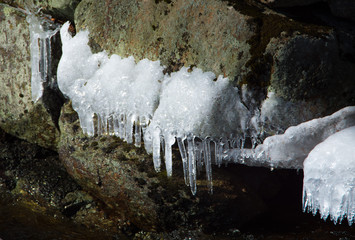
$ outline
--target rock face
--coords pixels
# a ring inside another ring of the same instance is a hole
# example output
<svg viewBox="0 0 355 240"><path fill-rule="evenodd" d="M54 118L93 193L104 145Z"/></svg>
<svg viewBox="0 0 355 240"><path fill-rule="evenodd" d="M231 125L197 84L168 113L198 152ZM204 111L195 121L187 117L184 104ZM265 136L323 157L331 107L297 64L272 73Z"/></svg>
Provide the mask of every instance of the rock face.
<svg viewBox="0 0 355 240"><path fill-rule="evenodd" d="M76 7L80 2L82 0L0 0L0 3L4 3L10 5L14 7L18 7L24 9L32 9L37 10L40 8L45 12L51 14L57 18L73 21L74 17L74 11Z"/></svg>
<svg viewBox="0 0 355 240"><path fill-rule="evenodd" d="M201 228L205 231L209 232L213 231L226 230L234 226L242 226L252 219L270 210L271 206L267 201L275 198L280 191L284 191L288 180L280 184L277 180L281 175L273 174L267 169L255 169L235 168L231 166L227 168L213 168L213 175L214 193L209 195L204 171L201 172L198 182L198 191L196 196L192 195L189 187L185 186L181 162L177 147L173 151L174 172L173 177L168 178L165 171L157 174L153 167L152 156L145 153L144 149L131 146L117 138L108 136L97 136L89 138L82 134L77 113L72 109L70 104L65 104L60 119L60 128L62 133L59 148L60 157L69 172L78 182L84 188L103 201L113 214L118 214L123 221L129 221L138 228L150 231L167 231L180 228ZM274 183L269 185L263 183L266 179ZM266 188L260 193L261 186ZM258 177L251 177L256 173Z"/></svg>
<svg viewBox="0 0 355 240"><path fill-rule="evenodd" d="M31 88L30 37L25 15L11 7L0 5L0 28L2 33L0 37L0 67L1 71L0 80L0 127L9 133L18 137L48 148L56 149L59 138L59 132L53 120L51 115L42 101L34 103L31 98Z"/></svg>
<svg viewBox="0 0 355 240"><path fill-rule="evenodd" d="M109 53L113 53L126 57L132 54L137 60L145 58L152 60L160 60L162 64L167 66L167 72L175 71L184 66L196 66L206 71L212 71L218 75L221 74L232 78L245 75L246 71L243 67L250 57L248 40L254 35L255 25L249 22L250 18L219 1L142 1L111 1L107 2L90 0L81 2L75 13L75 20L78 30L85 28L90 30L90 36L93 41L92 45L104 49Z"/></svg>

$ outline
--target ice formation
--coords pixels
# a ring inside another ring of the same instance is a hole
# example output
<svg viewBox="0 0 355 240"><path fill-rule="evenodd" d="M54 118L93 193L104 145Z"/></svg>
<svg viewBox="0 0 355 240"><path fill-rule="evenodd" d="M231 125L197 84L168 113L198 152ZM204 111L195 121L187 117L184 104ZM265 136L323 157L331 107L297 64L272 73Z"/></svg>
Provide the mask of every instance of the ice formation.
<svg viewBox="0 0 355 240"><path fill-rule="evenodd" d="M165 164L168 176L172 176L172 145L177 142L182 158L185 181L191 188L192 193L196 194L196 175L198 171L205 167L211 193L212 185L211 162L221 165L224 151L232 147L242 147L245 135L248 131L249 113L244 105L240 102L238 90L230 85L228 79L220 76L216 81L213 73L200 70L183 68L179 71L168 75L163 75L163 68L158 61L152 61L145 59L135 63L133 57L123 58L113 54L110 58L104 51L93 55L88 44L88 31L82 31L72 37L68 31L69 23L65 23L61 29L61 36L63 48L63 54L58 67L57 75L59 88L66 96L72 100L72 105L78 114L83 131L89 135L98 134L113 134L130 143L134 141L136 146L140 146L142 138L148 152L152 152L155 170L160 171L161 159L161 151L165 156Z"/></svg>
<svg viewBox="0 0 355 240"><path fill-rule="evenodd" d="M30 38L31 65L32 74L31 77L31 83L32 99L35 103L37 101L41 98L43 91L43 83L52 80L51 65L51 39L59 30L59 25L55 24L50 21L50 17L46 16L39 17L35 14L29 11L26 11L27 16L26 19L29 24Z"/></svg>
<svg viewBox="0 0 355 240"><path fill-rule="evenodd" d="M303 198L304 210L307 210L315 215L318 211L325 221L329 216L334 223L340 222L346 217L350 226L355 218L355 126L340 131L330 136L324 141L316 146L309 154L304 163L304 177Z"/></svg>
<svg viewBox="0 0 355 240"><path fill-rule="evenodd" d="M274 168L286 168L303 169L303 162L311 150L318 144L323 141L328 137L336 132L355 125L355 106L344 108L329 116L308 121L295 126L290 127L282 134L268 137L254 149L244 149L241 158L240 149L234 149L225 154L228 156L225 158L235 162L244 163L253 166L262 166Z"/></svg>

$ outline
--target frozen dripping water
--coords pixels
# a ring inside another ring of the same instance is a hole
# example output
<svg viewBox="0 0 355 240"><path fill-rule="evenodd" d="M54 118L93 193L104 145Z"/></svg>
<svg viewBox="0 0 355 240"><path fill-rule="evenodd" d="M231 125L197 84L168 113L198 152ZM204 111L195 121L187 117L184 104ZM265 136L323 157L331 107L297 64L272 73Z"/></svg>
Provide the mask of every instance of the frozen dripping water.
<svg viewBox="0 0 355 240"><path fill-rule="evenodd" d="M332 135L323 142L317 145L309 154L304 163L304 176L303 199L304 210L316 214L318 211L325 221L330 215L330 219L335 223L340 222L346 217L350 226L355 218L355 126L343 130Z"/></svg>
<svg viewBox="0 0 355 240"><path fill-rule="evenodd" d="M31 65L31 83L32 99L35 103L42 97L43 91L43 83L49 81L49 85L51 86L52 77L51 66L51 39L59 30L59 25L53 23L46 17L40 17L29 11L26 11L27 16L26 19L29 24L30 38Z"/></svg>

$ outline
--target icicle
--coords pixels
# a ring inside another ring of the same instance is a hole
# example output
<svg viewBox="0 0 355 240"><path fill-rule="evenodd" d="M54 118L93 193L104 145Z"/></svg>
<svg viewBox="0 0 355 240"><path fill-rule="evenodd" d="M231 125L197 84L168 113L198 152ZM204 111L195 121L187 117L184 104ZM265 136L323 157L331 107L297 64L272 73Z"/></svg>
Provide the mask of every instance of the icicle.
<svg viewBox="0 0 355 240"><path fill-rule="evenodd" d="M211 160L211 153L210 140L211 139L207 138L203 141L204 153L204 159L206 172L207 184L209 191L212 195L213 191L212 175Z"/></svg>
<svg viewBox="0 0 355 240"><path fill-rule="evenodd" d="M164 136L165 142L165 164L166 166L167 176L170 177L172 176L172 146L175 142L175 137L172 135L167 134Z"/></svg>
<svg viewBox="0 0 355 240"><path fill-rule="evenodd" d="M187 156L185 145L183 141L179 136L177 139L177 140L180 153L182 159L183 167L184 177L185 183L188 187L189 185L189 179L188 181L189 172Z"/></svg>
<svg viewBox="0 0 355 240"><path fill-rule="evenodd" d="M37 101L41 98L43 91L43 83L49 81L49 86L54 85L51 81L52 76L51 71L51 38L59 31L59 27L43 18L37 17L32 13L26 12L28 15L26 19L29 24L30 36L31 68L31 81L32 99L35 103ZM55 30L46 29L42 26L47 23L51 27Z"/></svg>
<svg viewBox="0 0 355 240"><path fill-rule="evenodd" d="M118 122L119 120L119 128L118 137L122 138L120 139L125 139L125 132L126 118L125 114L120 114L119 117Z"/></svg>
<svg viewBox="0 0 355 240"><path fill-rule="evenodd" d="M197 190L196 183L196 164L194 144L194 137L190 136L187 137L188 149L188 153L189 171L189 183L192 194L195 195Z"/></svg>
<svg viewBox="0 0 355 240"><path fill-rule="evenodd" d="M161 132L159 127L157 127L154 129L153 136L153 140L152 138L153 144L153 159L154 167L157 172L160 172L161 161L160 156L160 132Z"/></svg>
<svg viewBox="0 0 355 240"><path fill-rule="evenodd" d="M203 162L203 158L202 160L203 154L203 146L202 142L199 142L195 141L195 153L197 168L197 172L198 170L197 174L200 174L201 170L202 172Z"/></svg>
<svg viewBox="0 0 355 240"><path fill-rule="evenodd" d="M115 136L119 136L119 119L115 114L113 117L114 130L114 134Z"/></svg>
<svg viewBox="0 0 355 240"><path fill-rule="evenodd" d="M134 135L135 141L135 146L137 147L141 147L141 132L142 132L141 128L140 121L139 122L140 118L138 116L135 120L135 131Z"/></svg>

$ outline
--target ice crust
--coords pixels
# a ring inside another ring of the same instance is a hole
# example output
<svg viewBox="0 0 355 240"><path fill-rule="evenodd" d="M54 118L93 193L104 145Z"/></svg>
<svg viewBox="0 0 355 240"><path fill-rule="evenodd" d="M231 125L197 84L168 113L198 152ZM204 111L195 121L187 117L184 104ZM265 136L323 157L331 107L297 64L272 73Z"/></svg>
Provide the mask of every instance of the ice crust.
<svg viewBox="0 0 355 240"><path fill-rule="evenodd" d="M273 168L278 168L303 169L303 163L310 151L317 145L333 134L344 129L355 125L355 106L350 107L346 107L329 116L308 121L295 126L289 127L283 134L275 135L268 137L254 149L244 149L241 155L239 149L230 150L226 155L225 159L235 162L242 163L252 166L261 166Z"/></svg>
<svg viewBox="0 0 355 240"><path fill-rule="evenodd" d="M35 103L40 99L43 93L43 83L49 81L49 85L51 85L52 78L51 65L51 39L59 30L59 25L53 23L46 17L39 17L30 11L26 11L27 16L26 19L29 24L30 38L31 65L31 85L32 99Z"/></svg>
<svg viewBox="0 0 355 240"><path fill-rule="evenodd" d="M136 63L133 57L123 58L115 54L109 57L104 51L93 55L88 44L88 31L80 31L73 38L68 31L69 23L65 23L60 30L61 34L63 53L57 71L58 85L65 96L71 99L73 108L78 114L83 132L91 136L95 134L108 134L115 135L130 143L134 142L136 146L140 146L143 139L146 150L153 153L153 160L156 171L161 171L161 155L163 152L168 177L172 175L172 146L176 141L182 158L185 181L191 188L192 193L196 194L196 181L198 172L205 168L209 188L212 193L212 162L221 165L224 151L232 147L243 147L244 139L249 130L250 113L240 100L238 90L230 85L228 79L220 76L216 79L215 75L210 72L204 72L198 68L191 69L183 67L180 71L170 74L163 74L164 67L160 65L160 61L152 61L144 59Z"/></svg>
<svg viewBox="0 0 355 240"><path fill-rule="evenodd" d="M325 221L330 215L330 218L335 223L340 222L346 217L350 226L355 220L355 125L335 133L319 144L310 152L304 163L304 177L303 198L304 210L311 212L315 215L318 211Z"/></svg>

